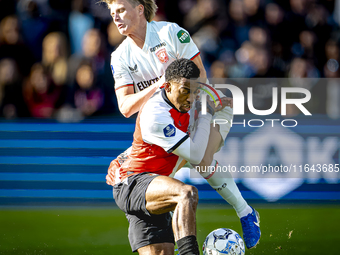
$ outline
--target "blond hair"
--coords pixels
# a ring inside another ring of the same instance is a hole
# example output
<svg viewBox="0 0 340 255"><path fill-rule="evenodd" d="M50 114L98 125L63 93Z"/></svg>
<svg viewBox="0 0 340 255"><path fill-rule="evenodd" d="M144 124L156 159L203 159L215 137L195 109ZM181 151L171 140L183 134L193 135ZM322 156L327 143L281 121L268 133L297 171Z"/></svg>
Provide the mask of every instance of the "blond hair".
<svg viewBox="0 0 340 255"><path fill-rule="evenodd" d="M144 15L147 21L150 22L151 22L155 15L158 8L155 2L155 0L126 0L134 7L135 7L140 4L144 6ZM100 2L104 2L108 5L110 5L116 1L117 0L103 0Z"/></svg>

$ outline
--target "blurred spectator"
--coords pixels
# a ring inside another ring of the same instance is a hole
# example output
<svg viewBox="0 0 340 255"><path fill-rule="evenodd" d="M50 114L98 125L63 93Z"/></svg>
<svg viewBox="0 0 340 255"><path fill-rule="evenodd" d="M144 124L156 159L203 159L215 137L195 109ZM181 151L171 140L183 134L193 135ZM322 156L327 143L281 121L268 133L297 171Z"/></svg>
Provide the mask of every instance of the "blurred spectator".
<svg viewBox="0 0 340 255"><path fill-rule="evenodd" d="M314 52L314 47L316 40L314 33L310 31L305 30L300 32L299 37L299 41L294 43L291 50L294 56L297 57L302 57L310 60L314 62L314 63L318 61L317 60L313 58L315 57Z"/></svg>
<svg viewBox="0 0 340 255"><path fill-rule="evenodd" d="M277 77L281 77L285 74L279 69L275 68L275 66L271 65L272 59L270 54L266 48L262 47L257 47L253 45L253 44L249 42L245 42L242 46L236 53L236 58L239 64L236 66L232 67L229 73L232 77L237 77L241 78L245 77L252 78ZM233 74L236 70L236 76ZM237 68L237 66L241 67L242 68ZM237 73L241 71L238 75Z"/></svg>
<svg viewBox="0 0 340 255"><path fill-rule="evenodd" d="M112 22L110 22L107 28L108 41L109 45L109 52L113 52L126 37L120 34L118 30L116 25Z"/></svg>
<svg viewBox="0 0 340 255"><path fill-rule="evenodd" d="M82 52L84 57L91 60L93 64L95 69L95 73L99 75L105 72L104 68L105 66L105 60L107 53L104 46L104 41L102 35L98 29L89 29L84 36L82 43Z"/></svg>
<svg viewBox="0 0 340 255"><path fill-rule="evenodd" d="M282 42L284 39L284 32L286 28L283 22L284 14L282 8L278 5L274 3L270 3L266 5L265 10L265 19L266 25L269 31L270 36L274 42Z"/></svg>
<svg viewBox="0 0 340 255"><path fill-rule="evenodd" d="M104 41L102 35L98 29L89 29L85 34L82 40L82 52L73 54L69 59L68 82L70 84L74 83L76 76L76 71L82 61L87 60L92 64L94 75L100 79L100 76L105 74L105 72L110 72L109 64L105 62L108 58L104 45Z"/></svg>
<svg viewBox="0 0 340 255"><path fill-rule="evenodd" d="M42 55L42 43L43 39L47 32L50 26L50 20L46 14L42 16L43 10L43 6L38 4L37 0L20 0L18 4L18 9L17 7L18 15L21 24L23 37L26 44L29 47L36 59L40 60Z"/></svg>
<svg viewBox="0 0 340 255"><path fill-rule="evenodd" d="M252 44L256 47L261 48L267 48L268 46L269 41L268 38L267 33L263 28L254 26L249 30L249 39Z"/></svg>
<svg viewBox="0 0 340 255"><path fill-rule="evenodd" d="M230 19L227 27L223 33L222 36L230 38L234 41L237 48L241 46L244 41L248 40L248 36L250 27L247 23L247 16L245 12L244 4L243 4L242 0L231 0L229 4L229 13Z"/></svg>
<svg viewBox="0 0 340 255"><path fill-rule="evenodd" d="M11 58L15 60L18 65L19 72L24 75L28 75L31 67L35 60L31 52L27 46L23 42L21 37L19 24L17 16L8 16L1 20L0 25L0 59L7 58Z"/></svg>
<svg viewBox="0 0 340 255"><path fill-rule="evenodd" d="M191 9L185 17L184 20L184 25L190 33L194 33L195 32L201 27L205 25L209 22L217 18L217 15L223 11L219 8L223 7L223 3L221 3L217 0L197 0L197 4Z"/></svg>
<svg viewBox="0 0 340 255"><path fill-rule="evenodd" d="M289 30L289 36L287 36L285 40L289 43L287 46L291 47L292 44L299 41L299 36L300 32L307 29L305 22L306 17L307 13L307 7L308 1L306 0L291 0L289 1L291 10L286 13L286 16L284 21L287 25L287 27Z"/></svg>
<svg viewBox="0 0 340 255"><path fill-rule="evenodd" d="M67 118L73 118L75 115L78 118L82 118L92 116L99 114L103 107L105 103L105 91L98 82L95 77L95 72L94 72L92 63L89 61L82 61L79 66L76 72L76 77L73 86L69 89L69 93L67 101L63 108L59 114L59 120L64 121L71 121Z"/></svg>
<svg viewBox="0 0 340 255"><path fill-rule="evenodd" d="M326 62L323 67L324 76L328 78L334 78L339 77L339 47L337 43L333 40L331 39L326 43L325 48L325 56Z"/></svg>
<svg viewBox="0 0 340 255"><path fill-rule="evenodd" d="M82 41L85 34L88 30L94 27L94 18L88 12L89 4L87 0L73 0L72 5L72 10L69 16L69 31L70 39L71 53L82 53Z"/></svg>
<svg viewBox="0 0 340 255"><path fill-rule="evenodd" d="M94 73L91 64L81 64L77 71L76 76L76 83L74 88L74 95L73 99L74 105L84 116L89 116L93 115L100 110L104 103L104 92L95 81Z"/></svg>
<svg viewBox="0 0 340 255"><path fill-rule="evenodd" d="M277 77L274 73L270 73L271 69L270 63L270 59L268 51L262 48L258 48L255 50L255 54L253 58L251 59L250 60L254 70L255 70L255 73L253 77L257 78L262 77Z"/></svg>
<svg viewBox="0 0 340 255"><path fill-rule="evenodd" d="M327 78L339 78L339 62L337 60L333 59L329 59L325 65L324 68L324 76Z"/></svg>
<svg viewBox="0 0 340 255"><path fill-rule="evenodd" d="M63 103L59 100L62 98L62 88L54 84L48 74L48 72L42 64L38 63L32 67L31 72L27 80L24 84L23 91L23 95L29 111L32 117L39 118L52 118L56 110Z"/></svg>
<svg viewBox="0 0 340 255"><path fill-rule="evenodd" d="M12 59L2 59L0 62L0 116L4 117L8 119L11 119L19 117L28 117L29 113L27 112L27 108L24 102L21 91L22 91L22 80L18 70L16 62Z"/></svg>
<svg viewBox="0 0 340 255"><path fill-rule="evenodd" d="M339 59L339 53L340 53L338 44L334 40L330 39L331 40L328 40L325 46L325 55L327 60L332 59L340 60Z"/></svg>
<svg viewBox="0 0 340 255"><path fill-rule="evenodd" d="M264 21L264 12L262 8L260 8L260 0L243 0L244 10L245 13L247 17L247 22L253 26L261 26Z"/></svg>
<svg viewBox="0 0 340 255"><path fill-rule="evenodd" d="M323 6L319 4L314 4L310 9L308 14L306 18L306 23L310 30L314 33L315 39L314 55L314 59L317 60L316 64L319 69L322 70L323 66L327 60L325 59L324 46L329 39L333 36L333 28L331 24L334 24L334 21L330 18L330 14L327 9Z"/></svg>
<svg viewBox="0 0 340 255"><path fill-rule="evenodd" d="M221 61L217 60L213 62L211 66L210 71L211 78L227 78L226 73L226 67L224 63Z"/></svg>
<svg viewBox="0 0 340 255"><path fill-rule="evenodd" d="M289 78L317 78L319 77L319 73L315 66L314 66L312 62L305 60L307 59L298 58L294 58L291 63L290 68L288 75Z"/></svg>
<svg viewBox="0 0 340 255"><path fill-rule="evenodd" d="M247 41L242 44L242 45L235 53L236 63L232 64L228 69L228 73L229 77L234 78L248 78L253 77L254 73L255 75L255 69L254 71L252 64L251 66L251 62L254 57L256 53L255 51L256 51L255 47L248 41Z"/></svg>
<svg viewBox="0 0 340 255"><path fill-rule="evenodd" d="M50 31L59 31L65 34L68 33L68 28L69 14L71 11L71 7L72 3L74 0L40 0L40 1L44 2L44 5L48 5L49 11L49 17L51 18Z"/></svg>
<svg viewBox="0 0 340 255"><path fill-rule="evenodd" d="M63 86L66 84L67 72L67 42L66 37L63 33L59 32L52 32L45 37L43 41L42 63L47 70L55 85L59 86Z"/></svg>
<svg viewBox="0 0 340 255"><path fill-rule="evenodd" d="M303 105L313 114L324 113L326 112L326 99L327 89L323 79L319 79L319 73L315 66L314 66L312 62L305 59L300 58L296 58L291 62L290 69L288 75L288 84L284 84L284 86L298 87L306 89L311 92L312 99ZM286 110L287 108L287 116L294 116L302 113L296 106L292 104L288 104ZM303 98L306 96L301 93L292 93L287 95L288 98Z"/></svg>
<svg viewBox="0 0 340 255"><path fill-rule="evenodd" d="M268 3L265 8L265 25L268 32L269 39L271 42L272 52L274 57L274 61L276 61L276 66L279 62L282 70L283 68L284 62L290 60L290 44L287 38L286 34L289 28L285 22L283 22L284 18L284 12L282 8L278 4L274 3Z"/></svg>

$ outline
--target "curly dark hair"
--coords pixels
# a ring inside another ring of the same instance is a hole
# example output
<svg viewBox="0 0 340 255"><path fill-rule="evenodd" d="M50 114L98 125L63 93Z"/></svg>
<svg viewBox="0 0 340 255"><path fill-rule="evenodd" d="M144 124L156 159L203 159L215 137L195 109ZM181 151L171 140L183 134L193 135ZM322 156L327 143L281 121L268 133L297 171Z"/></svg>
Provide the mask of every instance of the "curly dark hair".
<svg viewBox="0 0 340 255"><path fill-rule="evenodd" d="M170 64L167 68L165 72L165 78L166 82L175 81L179 82L181 78L191 79L195 79L199 77L200 75L200 71L196 64L192 61L188 59L182 58L176 60Z"/></svg>

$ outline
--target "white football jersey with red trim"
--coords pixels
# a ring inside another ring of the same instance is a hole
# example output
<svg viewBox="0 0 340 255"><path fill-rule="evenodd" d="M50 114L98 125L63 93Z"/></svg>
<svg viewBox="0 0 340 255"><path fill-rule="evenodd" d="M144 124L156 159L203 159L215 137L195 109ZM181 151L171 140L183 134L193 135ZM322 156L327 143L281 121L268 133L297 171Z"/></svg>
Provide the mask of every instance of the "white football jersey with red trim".
<svg viewBox="0 0 340 255"><path fill-rule="evenodd" d="M181 58L193 59L199 54L199 50L191 38L188 32L176 24L168 22L157 22L153 21L147 24L146 36L144 45L142 49L135 45L130 38L126 38L116 50L111 54L111 67L115 82L115 88L116 90L125 86L134 86L135 92L138 92L157 82L164 73L168 65L175 60Z"/></svg>

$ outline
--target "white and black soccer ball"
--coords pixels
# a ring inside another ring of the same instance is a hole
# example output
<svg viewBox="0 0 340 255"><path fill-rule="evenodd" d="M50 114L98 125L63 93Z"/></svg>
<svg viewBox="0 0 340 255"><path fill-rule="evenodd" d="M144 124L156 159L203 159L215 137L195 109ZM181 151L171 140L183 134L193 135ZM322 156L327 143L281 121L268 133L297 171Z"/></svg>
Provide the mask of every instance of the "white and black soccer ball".
<svg viewBox="0 0 340 255"><path fill-rule="evenodd" d="M226 228L220 228L211 232L206 238L203 245L203 255L222 255L226 254L231 255L245 255L245 246L243 240L239 234L233 230Z"/></svg>

